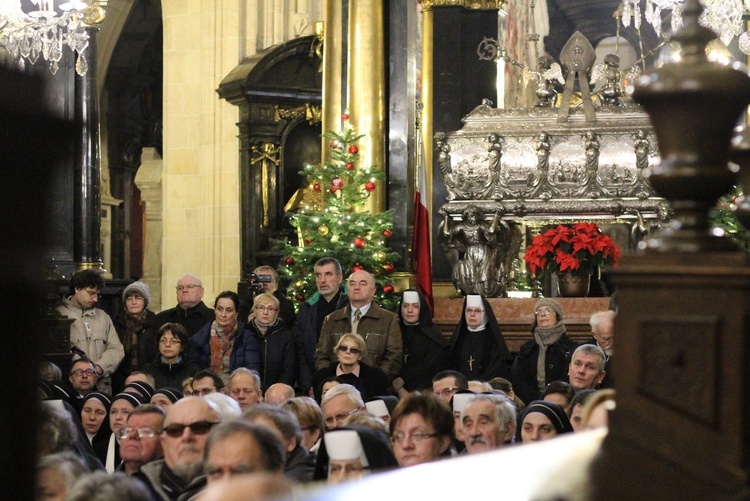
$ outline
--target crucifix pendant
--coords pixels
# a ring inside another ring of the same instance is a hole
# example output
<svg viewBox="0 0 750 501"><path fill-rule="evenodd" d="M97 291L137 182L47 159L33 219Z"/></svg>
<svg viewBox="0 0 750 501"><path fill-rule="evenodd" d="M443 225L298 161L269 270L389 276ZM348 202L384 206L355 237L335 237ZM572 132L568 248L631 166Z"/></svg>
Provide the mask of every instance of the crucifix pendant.
<svg viewBox="0 0 750 501"><path fill-rule="evenodd" d="M473 363L474 361L473 356L470 355L469 359L467 361L469 365L469 370L472 371L473 371Z"/></svg>

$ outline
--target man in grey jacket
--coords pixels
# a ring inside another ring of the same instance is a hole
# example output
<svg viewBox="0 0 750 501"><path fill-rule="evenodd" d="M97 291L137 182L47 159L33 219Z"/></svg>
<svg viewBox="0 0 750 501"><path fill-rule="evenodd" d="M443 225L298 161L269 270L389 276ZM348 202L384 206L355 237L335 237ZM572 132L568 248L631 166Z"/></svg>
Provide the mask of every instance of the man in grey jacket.
<svg viewBox="0 0 750 501"><path fill-rule="evenodd" d="M97 390L111 395L111 375L117 368L124 357L124 350L110 317L107 313L95 307L98 301L99 294L105 284L105 280L98 271L89 269L75 273L71 279L72 296L64 297L56 308L61 314L74 320L70 327L70 340L73 345L82 351L95 364L98 375Z"/></svg>

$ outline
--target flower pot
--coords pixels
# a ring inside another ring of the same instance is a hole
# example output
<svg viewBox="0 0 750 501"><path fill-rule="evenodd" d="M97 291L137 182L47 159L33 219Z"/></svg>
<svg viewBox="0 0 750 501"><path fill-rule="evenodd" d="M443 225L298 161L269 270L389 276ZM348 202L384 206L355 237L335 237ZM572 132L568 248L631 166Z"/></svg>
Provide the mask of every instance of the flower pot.
<svg viewBox="0 0 750 501"><path fill-rule="evenodd" d="M561 297L585 297L588 295L591 281L591 274L589 273L580 274L568 271L557 273L557 283L558 295Z"/></svg>

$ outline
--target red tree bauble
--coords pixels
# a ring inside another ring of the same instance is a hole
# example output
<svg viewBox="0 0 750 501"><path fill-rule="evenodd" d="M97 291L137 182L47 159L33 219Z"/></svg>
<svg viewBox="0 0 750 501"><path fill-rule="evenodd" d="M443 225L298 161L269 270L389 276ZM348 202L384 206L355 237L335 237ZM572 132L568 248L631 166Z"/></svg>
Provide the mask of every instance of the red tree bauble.
<svg viewBox="0 0 750 501"><path fill-rule="evenodd" d="M366 191L371 192L375 191L376 187L375 183L371 182L367 182L365 186Z"/></svg>
<svg viewBox="0 0 750 501"><path fill-rule="evenodd" d="M355 272L364 270L364 268L362 265L358 264L356 265L354 265L351 269L352 272Z"/></svg>
<svg viewBox="0 0 750 501"><path fill-rule="evenodd" d="M309 244L313 242L313 239L311 238L306 238L305 241L306 244Z"/></svg>
<svg viewBox="0 0 750 501"><path fill-rule="evenodd" d="M386 263L384 267L385 271L388 273L392 273L395 269L394 265L391 263Z"/></svg>
<svg viewBox="0 0 750 501"><path fill-rule="evenodd" d="M382 235L386 238L390 238L392 237L392 233L390 230L386 229L382 231Z"/></svg>
<svg viewBox="0 0 750 501"><path fill-rule="evenodd" d="M293 257L290 256L285 259L285 264L289 266L293 265L295 261Z"/></svg>
<svg viewBox="0 0 750 501"><path fill-rule="evenodd" d="M321 190L321 186L320 184L316 182L313 186L314 191L319 192Z"/></svg>
<svg viewBox="0 0 750 501"><path fill-rule="evenodd" d="M348 152L351 154L357 154L358 152L359 151L357 146L355 145L350 145L348 149Z"/></svg>
<svg viewBox="0 0 750 501"><path fill-rule="evenodd" d="M336 193L338 190L339 189L334 186L333 185L330 189L331 194L332 193Z"/></svg>
<svg viewBox="0 0 750 501"><path fill-rule="evenodd" d="M332 179L331 184L332 188L334 188L339 189L343 187L343 181L340 177L336 177Z"/></svg>
<svg viewBox="0 0 750 501"><path fill-rule="evenodd" d="M365 240L360 237L356 237L353 242L355 246L355 247L360 248L360 249L365 247L366 243L365 244Z"/></svg>
<svg viewBox="0 0 750 501"><path fill-rule="evenodd" d="M350 171L354 169L354 165L353 162L347 162L345 166L347 170L351 170Z"/></svg>
<svg viewBox="0 0 750 501"><path fill-rule="evenodd" d="M392 294L395 291L394 286L389 284L383 287L383 292L388 295Z"/></svg>
<svg viewBox="0 0 750 501"><path fill-rule="evenodd" d="M342 115L342 120L346 121L349 120L350 117L349 114L345 113L343 114Z"/></svg>
<svg viewBox="0 0 750 501"><path fill-rule="evenodd" d="M300 294L296 296L296 299L299 301L304 301L305 299L304 295Z"/></svg>

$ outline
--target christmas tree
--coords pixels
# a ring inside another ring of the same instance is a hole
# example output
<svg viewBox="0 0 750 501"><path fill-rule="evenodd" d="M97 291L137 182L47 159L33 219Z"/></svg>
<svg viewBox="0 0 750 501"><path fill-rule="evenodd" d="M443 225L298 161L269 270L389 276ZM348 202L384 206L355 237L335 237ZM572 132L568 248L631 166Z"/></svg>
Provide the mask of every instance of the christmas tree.
<svg viewBox="0 0 750 501"><path fill-rule="evenodd" d="M290 223L297 229L298 240L295 245L287 243L284 248L284 256L279 267L280 276L287 278L290 285L288 294L297 306L317 292L314 273L314 264L322 257L332 257L341 262L344 280L356 270L364 270L373 274L376 280L376 291L374 300L382 307L394 310L398 303L398 297L394 295L394 287L389 277L399 256L388 247L388 240L392 236L393 212L389 211L372 214L366 211L365 204L371 193L378 189L377 181L385 178L384 173L375 166L360 166L357 142L364 135L358 135L348 124L348 116L344 115L345 130L341 133L330 132L322 136L330 140L330 161L324 165L308 165L299 173L306 178L307 185L297 212L289 213Z"/></svg>

